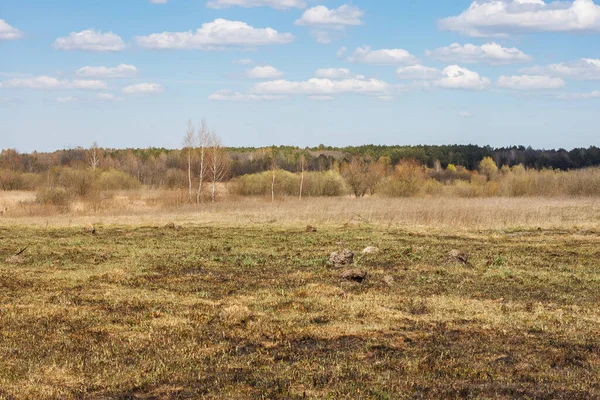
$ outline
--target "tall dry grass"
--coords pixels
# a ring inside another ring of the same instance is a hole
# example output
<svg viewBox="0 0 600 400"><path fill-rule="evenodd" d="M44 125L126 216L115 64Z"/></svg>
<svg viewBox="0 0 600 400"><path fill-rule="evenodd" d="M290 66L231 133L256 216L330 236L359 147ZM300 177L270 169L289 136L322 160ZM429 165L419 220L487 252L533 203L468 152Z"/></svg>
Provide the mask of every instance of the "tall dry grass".
<svg viewBox="0 0 600 400"><path fill-rule="evenodd" d="M274 202L266 201L264 197L226 197L221 201L213 204L206 202L198 206L186 203L186 191L143 190L138 191L118 192L97 211L81 205L72 207L68 213L61 213L35 203L23 202L13 202L6 214L0 218L0 225L40 225L59 226L94 223L134 225L161 225L171 221L180 224L207 224L229 226L264 225L275 227L283 226L328 225L340 226L358 224L397 227L435 229L439 230L478 229L488 230L525 228L600 229L600 197L492 197L458 198L433 197L423 198L380 198L322 197L299 200L295 197L281 198ZM2 200L2 195L8 192L0 192L0 205L9 203Z"/></svg>

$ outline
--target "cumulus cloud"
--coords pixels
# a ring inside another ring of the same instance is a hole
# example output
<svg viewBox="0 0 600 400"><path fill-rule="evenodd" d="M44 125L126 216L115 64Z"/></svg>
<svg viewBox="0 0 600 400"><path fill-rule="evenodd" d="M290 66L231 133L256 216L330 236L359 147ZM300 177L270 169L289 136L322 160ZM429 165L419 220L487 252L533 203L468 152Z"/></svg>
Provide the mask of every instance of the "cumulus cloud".
<svg viewBox="0 0 600 400"><path fill-rule="evenodd" d="M354 53L348 58L348 61L356 63L360 63L380 65L404 65L416 63L416 58L407 51L403 49L386 49L374 50L367 46L363 46L363 47L355 49Z"/></svg>
<svg viewBox="0 0 600 400"><path fill-rule="evenodd" d="M0 83L0 88L20 88L46 90L77 89L100 90L104 89L108 86L105 82L97 80L60 80L52 77L44 76L38 76L40 77L14 79L8 80Z"/></svg>
<svg viewBox="0 0 600 400"><path fill-rule="evenodd" d="M456 65L450 65L443 69L442 72L445 77L435 82L435 86L446 89L473 90L480 90L487 89L490 85L490 80L484 77L480 77L478 73Z"/></svg>
<svg viewBox="0 0 600 400"><path fill-rule="evenodd" d="M343 68L326 68L322 69L318 69L315 73L315 77L319 78L338 79L348 78L352 75L349 69Z"/></svg>
<svg viewBox="0 0 600 400"><path fill-rule="evenodd" d="M245 94L244 94L227 89L223 90L220 90L214 93L209 96L209 100L217 101L221 101L244 102L250 101L271 100L269 101L285 99L287 96L273 95Z"/></svg>
<svg viewBox="0 0 600 400"><path fill-rule="evenodd" d="M0 19L0 40L12 40L22 38L23 35L22 32L15 28L11 26L2 19Z"/></svg>
<svg viewBox="0 0 600 400"><path fill-rule="evenodd" d="M433 86L445 89L470 90L483 90L488 88L491 82L488 78L482 77L476 72L470 70L456 65L450 65L442 70L437 69L420 65L411 66L398 68L396 72L398 78L403 80L418 81L428 86Z"/></svg>
<svg viewBox="0 0 600 400"><path fill-rule="evenodd" d="M141 47L151 49L183 49L216 50L228 47L248 47L279 44L286 44L292 42L294 38L291 33L281 33L271 28L255 28L244 22L221 19L217 19L212 22L205 23L197 31L156 33L148 36L136 36L136 41Z"/></svg>
<svg viewBox="0 0 600 400"><path fill-rule="evenodd" d="M76 71L77 76L89 78L99 78L103 79L118 78L125 78L136 77L139 73L138 69L133 65L121 64L116 67L106 67L102 66L98 67L85 66Z"/></svg>
<svg viewBox="0 0 600 400"><path fill-rule="evenodd" d="M522 76L500 76L496 82L497 86L508 89L517 90L536 90L557 89L565 86L565 82L560 78L545 76L520 75Z"/></svg>
<svg viewBox="0 0 600 400"><path fill-rule="evenodd" d="M247 8L256 7L269 7L280 10L295 8L301 9L306 8L307 5L305 1L301 0L214 0L207 3L207 8L216 8L214 9L228 8L236 6Z"/></svg>
<svg viewBox="0 0 600 400"><path fill-rule="evenodd" d="M308 26L312 28L311 33L318 43L325 44L331 43L332 41L341 37L341 33L346 27L360 25L363 23L361 19L365 13L357 7L344 4L336 9L330 9L324 6L319 6L313 7L305 11L301 17L295 21L295 25Z"/></svg>
<svg viewBox="0 0 600 400"><path fill-rule="evenodd" d="M412 66L401 67L396 70L397 78L404 80L433 80L440 79L444 76L442 72L436 68L428 67L421 65L410 65Z"/></svg>
<svg viewBox="0 0 600 400"><path fill-rule="evenodd" d="M131 85L126 87L122 89L122 93L130 95L158 94L163 92L164 88L160 84L154 83L141 83L139 84Z"/></svg>
<svg viewBox="0 0 600 400"><path fill-rule="evenodd" d="M247 77L254 79L277 79L282 77L283 73L276 68L267 64L266 66L257 66L247 72Z"/></svg>
<svg viewBox="0 0 600 400"><path fill-rule="evenodd" d="M556 64L552 64L544 67L538 66L522 69L519 71L526 74L543 75L565 77L581 80L600 80L600 59L588 59L584 58L576 61L566 62Z"/></svg>
<svg viewBox="0 0 600 400"><path fill-rule="evenodd" d="M499 65L517 63L524 63L532 61L533 58L516 48L506 48L494 42L478 46L471 44L461 45L455 42L449 46L436 49L432 51L427 50L426 55L440 61L448 62L471 63L486 63L494 65Z"/></svg>
<svg viewBox="0 0 600 400"><path fill-rule="evenodd" d="M387 82L376 79L366 79L362 77L356 77L356 78L337 80L322 78L312 78L305 81L296 81L278 80L258 83L254 86L253 91L259 94L290 95L295 94L320 95L348 94L350 93L359 94L382 95L392 89Z"/></svg>
<svg viewBox="0 0 600 400"><path fill-rule="evenodd" d="M505 36L514 32L600 32L600 6L596 5L593 0L580 0L557 2L546 2L542 0L474 0L469 7L459 15L442 19L437 23L442 30L457 31L470 36L478 37Z"/></svg>
<svg viewBox="0 0 600 400"><path fill-rule="evenodd" d="M100 52L121 51L125 49L125 44L119 36L111 32L104 33L92 29L79 32L72 32L66 37L60 37L56 39L53 45L55 49L68 51L73 50L96 51Z"/></svg>
<svg viewBox="0 0 600 400"><path fill-rule="evenodd" d="M562 94L557 98L564 100L585 100L589 99L600 98L600 90L596 90L591 92L585 93L572 93Z"/></svg>
<svg viewBox="0 0 600 400"><path fill-rule="evenodd" d="M343 5L336 9L329 9L326 7L321 5L309 9L304 12L300 19L296 20L294 24L299 25L317 26L337 28L346 26L361 25L362 23L361 19L364 14L357 6Z"/></svg>

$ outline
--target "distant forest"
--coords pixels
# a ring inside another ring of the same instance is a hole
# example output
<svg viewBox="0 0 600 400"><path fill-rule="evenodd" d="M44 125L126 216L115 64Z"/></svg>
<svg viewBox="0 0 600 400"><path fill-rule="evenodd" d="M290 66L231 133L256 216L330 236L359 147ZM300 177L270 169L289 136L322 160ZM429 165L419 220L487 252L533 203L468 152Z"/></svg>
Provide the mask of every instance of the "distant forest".
<svg viewBox="0 0 600 400"><path fill-rule="evenodd" d="M230 177L267 171L271 168L273 154L277 161L278 168L292 172L298 172L300 157L304 156L307 171L325 171L338 168L342 164L356 157L369 161L376 161L385 158L393 167L403 160L415 160L422 165L433 168L437 165L445 168L450 164L463 167L469 170L475 170L484 157L491 157L499 168L504 165L511 166L522 164L525 168L567 170L576 169L600 165L600 148L596 147L552 150L543 150L520 146L501 148L474 145L404 146L365 145L361 146L335 147L321 145L313 148L302 148L287 146L260 148L227 148L230 160ZM119 169L137 177L143 183L152 184L152 177L155 173L172 169L187 170L187 161L185 151L160 148L132 149L110 149L98 147L99 167ZM20 153L13 149L2 150L0 154L0 168L27 173L40 173L57 166L80 168L88 165L91 149L81 148L59 150L49 153L36 152L30 153Z"/></svg>

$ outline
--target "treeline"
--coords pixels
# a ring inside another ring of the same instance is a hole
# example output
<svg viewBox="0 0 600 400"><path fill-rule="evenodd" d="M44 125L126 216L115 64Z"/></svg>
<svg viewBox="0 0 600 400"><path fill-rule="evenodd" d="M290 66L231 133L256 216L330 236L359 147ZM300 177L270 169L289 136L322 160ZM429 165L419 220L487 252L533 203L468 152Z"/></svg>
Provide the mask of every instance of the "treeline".
<svg viewBox="0 0 600 400"><path fill-rule="evenodd" d="M335 170L342 162L349 162L354 156L369 160L389 159L391 166L396 166L403 160L410 159L430 168L435 168L437 163L444 169L450 164L464 167L469 170L475 170L482 159L490 156L498 167L521 165L529 169L547 169L564 170L577 169L594 166L600 166L600 148L593 146L586 148L547 150L532 149L531 147L517 146L505 148L493 148L489 146L465 145L421 146L391 146L369 145L350 147L328 147L321 145L317 147L304 149L288 146L261 148L226 148L231 162L230 177L263 172L271 169L272 158L275 157L279 168L291 172L298 172L298 159L305 157L307 171L320 171ZM137 178L141 184L155 186L177 186L181 180L185 180L185 172L188 166L184 150L160 148L132 149L120 149L98 148L99 156L99 167L105 169L111 168L123 171ZM61 166L81 169L89 166L90 150L82 147L51 152L20 153L13 149L2 150L0 154L0 168L16 172L29 173L45 172L54 167Z"/></svg>

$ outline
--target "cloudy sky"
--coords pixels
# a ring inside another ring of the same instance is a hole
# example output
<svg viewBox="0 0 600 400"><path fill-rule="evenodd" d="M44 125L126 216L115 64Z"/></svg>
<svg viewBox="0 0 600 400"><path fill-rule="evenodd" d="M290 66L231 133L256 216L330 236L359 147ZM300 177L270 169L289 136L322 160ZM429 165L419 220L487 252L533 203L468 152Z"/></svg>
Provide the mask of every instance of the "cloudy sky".
<svg viewBox="0 0 600 400"><path fill-rule="evenodd" d="M600 75L600 5L592 0L550 2L527 0L339 0L0 0L0 148L14 147L21 151L50 150L89 145L94 141L105 147L180 147L188 119L198 121L204 117L229 146L295 145L422 144L474 143L501 146L520 144L543 148L599 145Z"/></svg>

